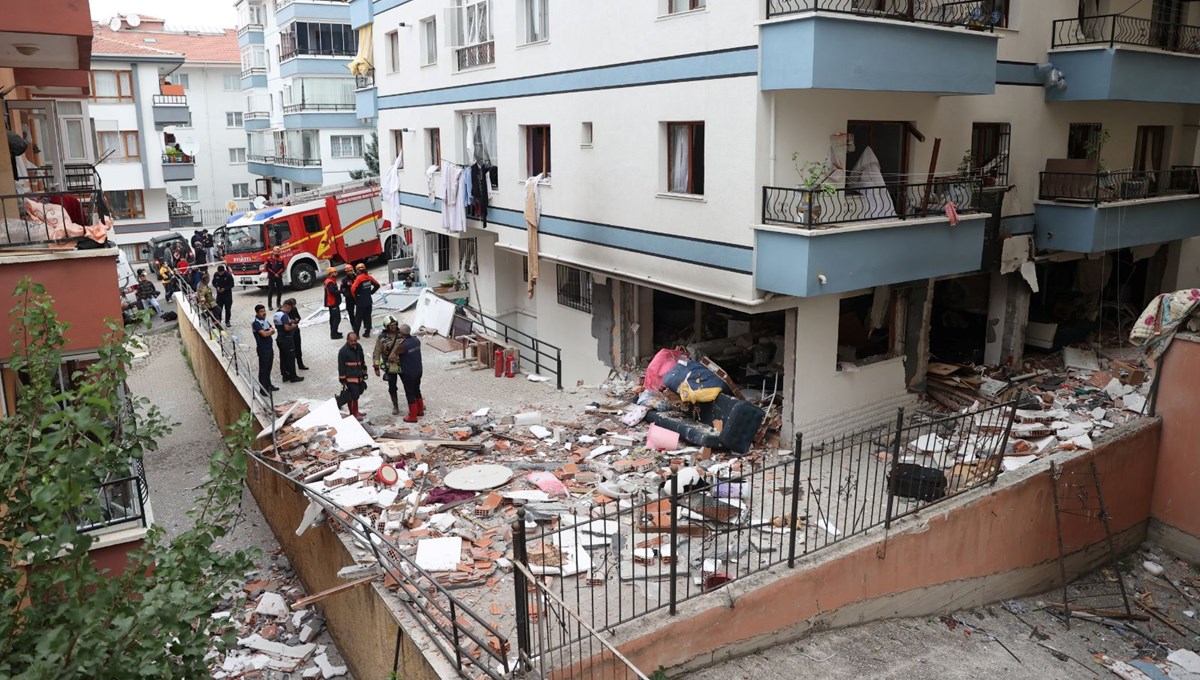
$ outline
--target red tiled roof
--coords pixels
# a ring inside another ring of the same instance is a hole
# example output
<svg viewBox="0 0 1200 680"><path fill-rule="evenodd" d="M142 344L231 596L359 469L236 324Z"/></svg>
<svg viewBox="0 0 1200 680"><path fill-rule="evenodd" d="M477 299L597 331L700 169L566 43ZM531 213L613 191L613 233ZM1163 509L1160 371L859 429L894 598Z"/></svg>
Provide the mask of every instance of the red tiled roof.
<svg viewBox="0 0 1200 680"><path fill-rule="evenodd" d="M224 33L220 35L209 33L188 33L124 29L116 33L105 25L97 22L94 26L96 40L93 46L93 54L106 55L132 55L147 56L184 55L186 62L223 63L240 64L240 52L235 29L223 29ZM154 39L153 43L143 42L148 38Z"/></svg>

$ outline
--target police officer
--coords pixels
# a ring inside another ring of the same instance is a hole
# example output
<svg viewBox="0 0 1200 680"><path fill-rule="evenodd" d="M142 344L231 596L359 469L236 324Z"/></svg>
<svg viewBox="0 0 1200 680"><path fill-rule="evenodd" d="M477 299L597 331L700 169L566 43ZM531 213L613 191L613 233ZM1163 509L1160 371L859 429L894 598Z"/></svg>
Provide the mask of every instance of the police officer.
<svg viewBox="0 0 1200 680"><path fill-rule="evenodd" d="M297 369L301 370L308 370L308 367L304 364L302 346L301 333L299 325L301 318L295 298L290 298L284 302L292 307L289 313L295 327L292 332Z"/></svg>
<svg viewBox="0 0 1200 680"><path fill-rule="evenodd" d="M285 382L300 382L304 379L296 374L296 364L294 338L293 332L297 326L291 316L292 306L290 298L281 307L275 314L274 320L276 341L280 354L279 360L282 379Z"/></svg>
<svg viewBox="0 0 1200 680"><path fill-rule="evenodd" d="M327 272L327 277L324 284L325 298L325 305L329 313L330 333L330 339L341 339L343 335L339 331L341 316L342 295L338 280L336 268L330 267Z"/></svg>
<svg viewBox="0 0 1200 680"><path fill-rule="evenodd" d="M286 266L280 254L279 248L274 248L266 261L264 266L267 276L267 293L268 297L267 304L270 305L273 297L277 299L282 303L283 283L284 274L286 270Z"/></svg>
<svg viewBox="0 0 1200 680"><path fill-rule="evenodd" d="M260 304L255 307L255 318L251 325L255 339L259 365L258 378L261 393L266 396L267 390L275 391L279 389L272 384L271 377L271 371L274 358L274 353L270 338L276 333L271 323L267 318L267 310L265 306Z"/></svg>

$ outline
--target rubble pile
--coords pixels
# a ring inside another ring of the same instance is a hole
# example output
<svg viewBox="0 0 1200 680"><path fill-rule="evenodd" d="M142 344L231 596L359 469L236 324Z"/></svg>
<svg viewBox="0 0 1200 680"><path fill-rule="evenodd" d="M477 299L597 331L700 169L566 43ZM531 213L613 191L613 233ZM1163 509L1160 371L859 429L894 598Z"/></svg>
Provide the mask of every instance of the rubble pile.
<svg viewBox="0 0 1200 680"><path fill-rule="evenodd" d="M210 653L210 669L214 679L282 678L286 677L329 680L348 676L348 668L331 659L325 645L316 642L325 627L321 614L305 604L305 593L282 551L277 551L265 573L255 575L231 596L220 602L211 618L225 622L224 632L233 632L237 641L222 654L215 651Z"/></svg>

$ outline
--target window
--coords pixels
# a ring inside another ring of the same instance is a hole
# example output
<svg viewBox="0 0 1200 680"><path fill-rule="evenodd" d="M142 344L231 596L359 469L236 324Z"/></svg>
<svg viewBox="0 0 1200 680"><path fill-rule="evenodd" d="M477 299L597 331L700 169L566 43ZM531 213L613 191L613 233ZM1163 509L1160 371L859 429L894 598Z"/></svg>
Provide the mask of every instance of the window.
<svg viewBox="0 0 1200 680"><path fill-rule="evenodd" d="M396 73L399 69L399 40L397 31L393 31L386 34L387 56L387 69L388 73Z"/></svg>
<svg viewBox="0 0 1200 680"><path fill-rule="evenodd" d="M441 162L441 149L440 128L430 128L426 129L427 151L428 166L440 166Z"/></svg>
<svg viewBox="0 0 1200 680"><path fill-rule="evenodd" d="M477 239L473 237L471 238L460 238L458 242L458 267L459 271L478 275Z"/></svg>
<svg viewBox="0 0 1200 680"><path fill-rule="evenodd" d="M91 95L91 101L99 103L110 103L122 101L133 102L133 84L131 71L89 71L89 80Z"/></svg>
<svg viewBox="0 0 1200 680"><path fill-rule="evenodd" d="M180 200L186 202L196 202L199 200L198 195L198 185L184 185L180 187Z"/></svg>
<svg viewBox="0 0 1200 680"><path fill-rule="evenodd" d="M249 187L248 183L238 183L232 185L232 194L234 199L245 199L250 197Z"/></svg>
<svg viewBox="0 0 1200 680"><path fill-rule="evenodd" d="M437 63L438 54L437 47L437 40L436 17L429 17L421 21L422 65L433 65Z"/></svg>
<svg viewBox="0 0 1200 680"><path fill-rule="evenodd" d="M548 0L523 0L522 16L524 25L524 40L526 44L544 41L549 39L548 22Z"/></svg>
<svg viewBox="0 0 1200 680"><path fill-rule="evenodd" d="M97 144L101 157L111 152L108 161L115 162L136 161L140 159L140 148L138 132L134 131L110 131L97 133Z"/></svg>
<svg viewBox="0 0 1200 680"><path fill-rule="evenodd" d="M72 161L88 161L88 155L85 145L85 127L83 119L73 119L60 116L63 120L65 131L65 160ZM62 104L67 102L59 102Z"/></svg>
<svg viewBox="0 0 1200 680"><path fill-rule="evenodd" d="M525 284L529 282L529 260L528 256L523 256L522 258L523 276L522 280Z"/></svg>
<svg viewBox="0 0 1200 680"><path fill-rule="evenodd" d="M446 39L455 50L457 71L494 63L495 56L492 25L491 0L456 0L457 6L447 9L448 27Z"/></svg>
<svg viewBox="0 0 1200 680"><path fill-rule="evenodd" d="M302 221L306 234L313 234L322 232L323 228L321 224L321 219L319 214L309 214L304 216Z"/></svg>
<svg viewBox="0 0 1200 680"><path fill-rule="evenodd" d="M256 71L265 71L267 66L265 50L260 47L251 47L242 48L241 55L241 64L243 71L243 75L248 75L248 72Z"/></svg>
<svg viewBox="0 0 1200 680"><path fill-rule="evenodd" d="M243 127L243 112L226 112L226 128L239 128Z"/></svg>
<svg viewBox="0 0 1200 680"><path fill-rule="evenodd" d="M557 267L557 295L559 304L574 309L587 313L592 313L592 278L590 273L558 263Z"/></svg>
<svg viewBox="0 0 1200 680"><path fill-rule="evenodd" d="M702 195L704 191L704 151L705 127L703 122L690 122L686 123L667 123L668 146L667 151L668 186L667 191L671 193Z"/></svg>
<svg viewBox="0 0 1200 680"><path fill-rule="evenodd" d="M359 158L363 156L363 136L339 135L335 135L331 137L332 158Z"/></svg>
<svg viewBox="0 0 1200 680"><path fill-rule="evenodd" d="M1100 148L1100 140L1103 127L1101 123L1071 123L1069 130L1067 159L1081 159L1098 158Z"/></svg>
<svg viewBox="0 0 1200 680"><path fill-rule="evenodd" d="M299 55L324 56L355 56L357 49L357 33L347 24L300 21L296 21L293 25L280 33L280 60L286 60Z"/></svg>
<svg viewBox="0 0 1200 680"><path fill-rule="evenodd" d="M450 270L450 239L446 234L432 233L426 234L426 248L428 252L429 268L429 272L445 272Z"/></svg>
<svg viewBox="0 0 1200 680"><path fill-rule="evenodd" d="M400 168L404 168L404 161L403 157L404 149L404 145L403 130L391 130L392 146L392 159L400 159Z"/></svg>
<svg viewBox="0 0 1200 680"><path fill-rule="evenodd" d="M182 86L184 90L190 89L190 78L189 74L183 73L176 73L170 78L173 78L176 85Z"/></svg>
<svg viewBox="0 0 1200 680"><path fill-rule="evenodd" d="M268 242L267 247L277 247L286 244L291 236L291 229L288 221L285 220L276 222L270 223L266 226Z"/></svg>
<svg viewBox="0 0 1200 680"><path fill-rule="evenodd" d="M240 147L236 148L228 148L229 158L229 162L232 164L244 164L246 161L246 147Z"/></svg>
<svg viewBox="0 0 1200 680"><path fill-rule="evenodd" d="M667 0L667 10L668 14L673 14L703 9L706 7L706 0Z"/></svg>
<svg viewBox="0 0 1200 680"><path fill-rule="evenodd" d="M876 292L852 297L842 298L839 302L837 357L839 364L844 363L858 365L887 358L895 355L888 313L893 303L891 289L885 287Z"/></svg>
<svg viewBox="0 0 1200 680"><path fill-rule="evenodd" d="M145 217L142 190L125 190L121 191L104 191L107 204L114 218L119 219L140 219Z"/></svg>
<svg viewBox="0 0 1200 680"><path fill-rule="evenodd" d="M474 112L460 114L462 139L463 143L460 162L471 164L480 160L494 164L497 157L496 148L496 113L492 112ZM498 186L494 180L492 186Z"/></svg>
<svg viewBox="0 0 1200 680"><path fill-rule="evenodd" d="M543 174L549 176L551 171L551 131L549 126L525 126L526 144L527 176L531 177Z"/></svg>
<svg viewBox="0 0 1200 680"><path fill-rule="evenodd" d="M225 74L223 77L223 87L225 91L240 91L241 89L239 76L236 74Z"/></svg>
<svg viewBox="0 0 1200 680"><path fill-rule="evenodd" d="M987 186L1007 186L1011 129L1011 125L1007 123L974 123L972 130L972 145L971 150L972 164L971 171L978 174Z"/></svg>
<svg viewBox="0 0 1200 680"><path fill-rule="evenodd" d="M581 147L589 148L592 147L593 141L593 122L583 122L581 129Z"/></svg>

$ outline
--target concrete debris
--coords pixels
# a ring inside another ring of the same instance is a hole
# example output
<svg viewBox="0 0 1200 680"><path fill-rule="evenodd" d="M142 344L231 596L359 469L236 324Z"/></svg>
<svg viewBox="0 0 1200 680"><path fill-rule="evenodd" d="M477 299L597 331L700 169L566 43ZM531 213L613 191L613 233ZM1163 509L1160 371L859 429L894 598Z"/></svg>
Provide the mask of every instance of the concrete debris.
<svg viewBox="0 0 1200 680"><path fill-rule="evenodd" d="M290 611L283 597L277 593L269 592L265 592L261 597L255 609L256 613L279 618L283 618L289 615Z"/></svg>
<svg viewBox="0 0 1200 680"><path fill-rule="evenodd" d="M336 666L331 663L327 654L320 654L315 657L315 661L321 673L321 677L327 680L341 676L346 674L348 670L346 666Z"/></svg>

